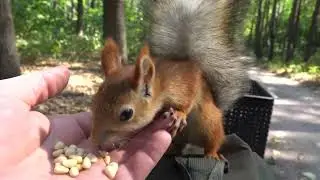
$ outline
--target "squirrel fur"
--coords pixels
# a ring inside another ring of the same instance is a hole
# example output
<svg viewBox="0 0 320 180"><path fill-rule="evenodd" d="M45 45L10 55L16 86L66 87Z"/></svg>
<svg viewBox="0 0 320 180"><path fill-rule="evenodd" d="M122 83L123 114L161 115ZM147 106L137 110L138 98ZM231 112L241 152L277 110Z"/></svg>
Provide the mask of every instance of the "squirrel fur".
<svg viewBox="0 0 320 180"><path fill-rule="evenodd" d="M102 51L101 63L105 78L94 96L91 109L93 115L92 119L91 142L101 147L122 147L136 133L149 124L161 113L170 112L173 120L170 132L174 138L172 145L168 152L181 151L187 143L204 147L204 155L220 159L219 149L225 138L223 123L223 107L227 107L245 91L246 75L246 69L245 62L239 58L236 49L236 41L227 35L235 30L226 25L238 19L237 17L229 20L233 11L231 7L235 5L240 6L240 2L246 0L196 0L192 1L182 0L163 0L161 1L149 1L156 4L148 4L149 9L154 12L149 15L151 22L151 31L145 45L140 51L135 64L122 64L118 45L113 39L108 38Z"/></svg>
<svg viewBox="0 0 320 180"><path fill-rule="evenodd" d="M154 56L178 60L187 59L195 62L199 64L211 88L216 103L218 107L225 111L231 108L234 102L248 91L250 87L247 71L253 63L247 58L242 58L243 45L241 36L243 23L249 4L249 0L149 0L142 6L145 14L145 19L149 25L146 29L150 30L147 37L151 52Z"/></svg>

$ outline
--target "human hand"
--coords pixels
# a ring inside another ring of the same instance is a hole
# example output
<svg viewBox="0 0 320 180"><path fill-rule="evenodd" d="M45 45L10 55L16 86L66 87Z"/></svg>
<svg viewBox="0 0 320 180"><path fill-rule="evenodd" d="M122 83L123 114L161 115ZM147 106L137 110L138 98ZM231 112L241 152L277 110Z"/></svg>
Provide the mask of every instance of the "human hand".
<svg viewBox="0 0 320 180"><path fill-rule="evenodd" d="M29 178L34 180L41 179L73 179L67 175L53 175L53 165L51 156L55 142L59 139L67 144L75 144L88 150L92 148L88 140L91 124L90 117L90 113L85 112L72 115L60 115L47 117L39 112L32 111L33 107L49 98L54 96L63 90L67 84L69 77L69 72L67 68L61 67L57 67L50 70L34 73L0 81L0 160L0 179L24 179ZM171 136L166 130L170 121L169 117L161 120L157 120L147 128L132 139L123 150L110 152L111 159L119 163L119 169L115 179L144 179L160 159L167 149L171 141ZM105 166L103 162L96 163L88 170L81 172L77 179L107 179L102 171Z"/></svg>

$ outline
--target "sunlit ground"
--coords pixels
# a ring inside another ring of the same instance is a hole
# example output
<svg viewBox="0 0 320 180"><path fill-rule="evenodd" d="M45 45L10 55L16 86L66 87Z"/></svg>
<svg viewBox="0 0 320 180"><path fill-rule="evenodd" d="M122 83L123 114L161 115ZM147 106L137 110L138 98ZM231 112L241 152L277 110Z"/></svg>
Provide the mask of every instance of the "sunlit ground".
<svg viewBox="0 0 320 180"><path fill-rule="evenodd" d="M256 70L251 71L251 75L263 83L267 90L275 96L275 101L273 113L270 126L268 145L266 152L266 158L268 162L274 169L277 173L279 179L291 180L296 179L320 179L320 94L318 90L304 86L295 81L280 77L277 77L269 73L257 73Z"/></svg>
<svg viewBox="0 0 320 180"><path fill-rule="evenodd" d="M96 92L98 85L102 82L102 78L99 66L99 62L83 63L74 63L58 62L51 60L53 61L41 62L34 65L23 65L22 67L23 73L29 73L34 71L41 70L59 65L63 65L67 66L70 70L71 74L68 85L62 93L55 97L49 100L45 103L38 106L36 109L48 115L53 114L57 114L75 113L85 111L89 111L89 107L91 102L92 95Z"/></svg>

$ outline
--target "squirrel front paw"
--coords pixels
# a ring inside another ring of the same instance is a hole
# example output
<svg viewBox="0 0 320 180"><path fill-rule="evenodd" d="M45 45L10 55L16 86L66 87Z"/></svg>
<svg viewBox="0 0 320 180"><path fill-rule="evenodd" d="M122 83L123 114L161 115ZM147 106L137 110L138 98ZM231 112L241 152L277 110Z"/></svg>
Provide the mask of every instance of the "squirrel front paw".
<svg viewBox="0 0 320 180"><path fill-rule="evenodd" d="M172 108L171 107L169 111L170 115L169 115L172 119L172 123L171 121L169 131L172 137L174 137L176 136L178 132L180 132L186 127L187 123L186 119L187 117L187 115L183 112L176 110L175 110Z"/></svg>

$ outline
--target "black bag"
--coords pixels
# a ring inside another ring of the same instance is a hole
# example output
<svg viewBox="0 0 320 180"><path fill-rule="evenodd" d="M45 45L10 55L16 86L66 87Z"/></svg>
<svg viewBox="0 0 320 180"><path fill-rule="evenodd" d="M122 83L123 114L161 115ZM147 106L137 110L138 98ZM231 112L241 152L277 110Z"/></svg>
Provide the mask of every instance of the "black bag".
<svg viewBox="0 0 320 180"><path fill-rule="evenodd" d="M211 158L207 158L203 156L203 149L195 147L190 148L180 156L165 155L162 158L146 179L149 180L199 180L261 180L275 180L275 174L263 159L250 149L249 145L234 134L232 134L227 136L225 143L222 146L220 151L228 161L217 161Z"/></svg>

